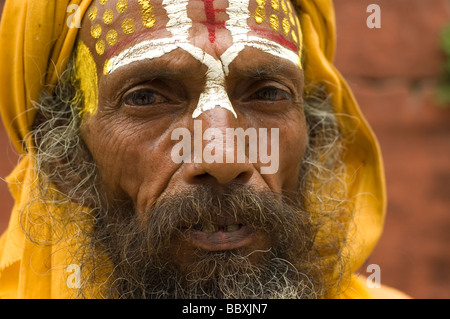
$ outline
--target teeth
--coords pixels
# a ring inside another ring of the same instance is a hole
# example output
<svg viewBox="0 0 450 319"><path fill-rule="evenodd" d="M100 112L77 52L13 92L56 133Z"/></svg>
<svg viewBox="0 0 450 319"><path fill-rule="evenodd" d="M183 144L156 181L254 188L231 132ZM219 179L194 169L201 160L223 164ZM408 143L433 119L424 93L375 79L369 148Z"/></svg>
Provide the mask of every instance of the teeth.
<svg viewBox="0 0 450 319"><path fill-rule="evenodd" d="M202 231L206 233L210 233L217 232L219 230L218 226L211 224L207 224L202 227Z"/></svg>
<svg viewBox="0 0 450 319"><path fill-rule="evenodd" d="M239 230L240 226L239 224L235 224L231 225L225 226L225 231L230 232Z"/></svg>
<svg viewBox="0 0 450 319"><path fill-rule="evenodd" d="M206 224L201 227L201 231L207 233L212 233L221 230L225 232L231 232L239 230L241 226L239 225L241 224L234 224L226 226L220 226L209 223L207 224Z"/></svg>

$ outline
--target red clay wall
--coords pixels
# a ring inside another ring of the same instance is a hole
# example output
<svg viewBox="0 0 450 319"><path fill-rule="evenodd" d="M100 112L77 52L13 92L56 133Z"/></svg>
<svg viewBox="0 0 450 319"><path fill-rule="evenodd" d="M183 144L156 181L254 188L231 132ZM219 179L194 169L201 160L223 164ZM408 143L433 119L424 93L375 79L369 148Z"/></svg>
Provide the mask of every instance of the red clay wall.
<svg viewBox="0 0 450 319"><path fill-rule="evenodd" d="M336 64L350 84L362 108L379 139L384 157L389 201L385 233L367 264L375 263L381 267L381 282L396 287L416 298L450 298L450 108L438 107L433 100L437 78L444 60L438 45L438 38L441 28L450 21L450 0L335 0L338 34L338 45ZM17 156L9 144L2 124L0 124L0 149L4 152L0 158L0 177L5 177L17 161ZM0 180L0 232L5 229L13 203L4 182ZM369 15L366 11L367 6L373 3L381 6L381 29L369 29L365 23ZM360 271L365 274L365 266Z"/></svg>
<svg viewBox="0 0 450 319"><path fill-rule="evenodd" d="M362 109L378 137L383 153L386 173L388 197L388 213L383 237L368 262L378 264L381 269L381 282L396 287L417 298L450 298L450 104L447 108L439 107L434 101L436 82L442 68L444 57L439 48L439 34L442 28L450 22L450 0L335 0L336 9L338 45L336 64L353 89ZM370 14L366 12L367 6L373 3L381 6L381 29L368 29L365 21Z"/></svg>

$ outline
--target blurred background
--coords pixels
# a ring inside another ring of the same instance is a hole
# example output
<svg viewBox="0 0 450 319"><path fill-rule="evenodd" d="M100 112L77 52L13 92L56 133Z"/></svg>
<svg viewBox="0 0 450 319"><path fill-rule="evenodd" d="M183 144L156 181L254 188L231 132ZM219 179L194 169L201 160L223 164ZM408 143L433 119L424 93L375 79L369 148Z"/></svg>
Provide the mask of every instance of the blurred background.
<svg viewBox="0 0 450 319"><path fill-rule="evenodd" d="M379 139L385 164L388 198L388 207L384 234L367 264L378 264L381 269L381 283L396 287L416 298L450 298L450 100L444 101L450 95L449 76L444 77L444 65L450 65L450 50L445 54L441 35L445 27L450 25L450 0L335 0L337 27L337 40L336 66L348 81L365 115ZM365 11L370 4L378 4L381 9L381 29L369 29L365 23L370 14ZM439 103L437 96L439 91L443 101ZM450 33L447 37L447 47L450 40ZM363 266L360 273L365 274Z"/></svg>
<svg viewBox="0 0 450 319"><path fill-rule="evenodd" d="M381 282L399 289L415 298L450 298L450 30L446 37L442 36L444 29L450 25L450 0L335 0L338 45L335 64L347 80L379 140L384 158L388 197L388 212L383 236L365 266L359 271L367 277L366 266L370 264L379 264L381 271ZM18 156L9 142L2 123L0 121L0 177L5 178L17 163ZM6 229L13 202L5 182L0 179L0 232ZM366 23L371 13L366 10L371 3L381 7L381 28L370 29ZM0 0L0 12L5 1Z"/></svg>

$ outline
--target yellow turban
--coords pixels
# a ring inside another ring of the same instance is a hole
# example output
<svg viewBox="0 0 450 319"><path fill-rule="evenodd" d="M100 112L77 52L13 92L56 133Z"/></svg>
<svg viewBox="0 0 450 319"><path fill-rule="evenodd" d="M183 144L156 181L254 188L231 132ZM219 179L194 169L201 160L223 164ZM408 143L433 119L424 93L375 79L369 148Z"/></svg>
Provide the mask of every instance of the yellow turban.
<svg viewBox="0 0 450 319"><path fill-rule="evenodd" d="M43 227L40 233L47 243L37 245L28 239L23 232L19 221L20 211L32 198L32 186L35 181L34 165L31 159L33 142L29 135L36 112L32 102L37 100L45 85L54 84L64 69L74 47L78 29L67 25L74 12L66 9L71 5L78 5L80 17L84 15L92 0L7 0L1 21L0 38L0 108L2 119L13 144L23 157L19 164L7 179L15 203L8 228L0 240L0 297L15 298L64 298L72 295L64 279L68 277L66 252L60 242L52 242L52 227ZM371 253L382 231L386 205L384 173L378 143L362 114L347 84L332 64L335 47L335 29L334 10L331 0L293 0L299 16L303 33L305 76L307 82L323 83L332 95L336 113L344 113L350 116L338 118L345 134L353 134L344 159L349 172L357 172L347 180L350 194L356 198L355 212L356 231L349 234L347 250L352 253L351 270L356 271ZM366 286L354 276L350 276L346 289L341 292L340 298L365 298L371 296ZM49 218L43 209L33 221L40 220L43 224Z"/></svg>

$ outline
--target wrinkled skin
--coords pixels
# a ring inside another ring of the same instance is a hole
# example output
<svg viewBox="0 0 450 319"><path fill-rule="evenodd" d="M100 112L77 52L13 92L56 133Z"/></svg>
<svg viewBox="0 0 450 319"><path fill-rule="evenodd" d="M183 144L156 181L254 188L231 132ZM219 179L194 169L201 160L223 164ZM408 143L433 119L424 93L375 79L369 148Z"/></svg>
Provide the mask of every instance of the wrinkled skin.
<svg viewBox="0 0 450 319"><path fill-rule="evenodd" d="M276 173L265 175L260 173L261 163L175 163L171 158L171 150L177 142L171 139L171 133L175 128L184 127L193 132L194 120L192 116L205 85L207 67L184 50L178 49L158 58L144 60L126 65L107 75L102 72L106 59L144 40L169 37L166 27L167 15L160 1L152 1L156 24L150 29L141 25L141 8L138 3L130 2L126 12L118 15L115 6L117 1L110 1L102 7L96 0L92 6L98 7L97 23L106 9L113 9L115 17L110 25L101 23L103 35L111 29L120 30L123 18L132 18L135 22L135 32L130 35L119 34L118 43L112 47L106 45L105 54L97 55L95 48L96 39L90 35L92 22L84 18L79 38L90 50L97 66L99 100L97 113L83 119L82 136L97 164L108 200L112 203L118 200L131 200L136 214L147 214L159 200L205 184L219 192L224 187L233 183L249 186L256 190L284 194L297 191L299 172L307 141L306 125L302 107L303 71L288 61L252 47L246 47L231 64L225 83L225 88L237 116L221 106L201 113L197 120L201 120L203 131L209 128L217 128L223 131L227 128L279 128L279 168ZM190 43L217 59L232 45L233 40L228 29L216 27L213 42L205 20L205 6L203 1L191 1L188 6L188 14L193 23L190 33ZM189 262L189 252L194 247L209 250L225 250L233 248L226 243L233 240L250 251L267 249L272 246L271 240L266 234L255 232L247 235L243 241L231 232L224 238L206 239L199 242L182 239L173 245L179 248L172 252L182 264ZM267 19L260 25L251 17L247 22L268 32L254 35L264 38L269 34L285 38L282 28L277 31L272 30ZM227 18L226 13L222 11L216 13L214 25ZM227 8L228 1L212 1L214 8ZM255 12L256 2L250 1L250 12ZM221 221L226 225L237 221ZM204 148L210 141L203 141Z"/></svg>

